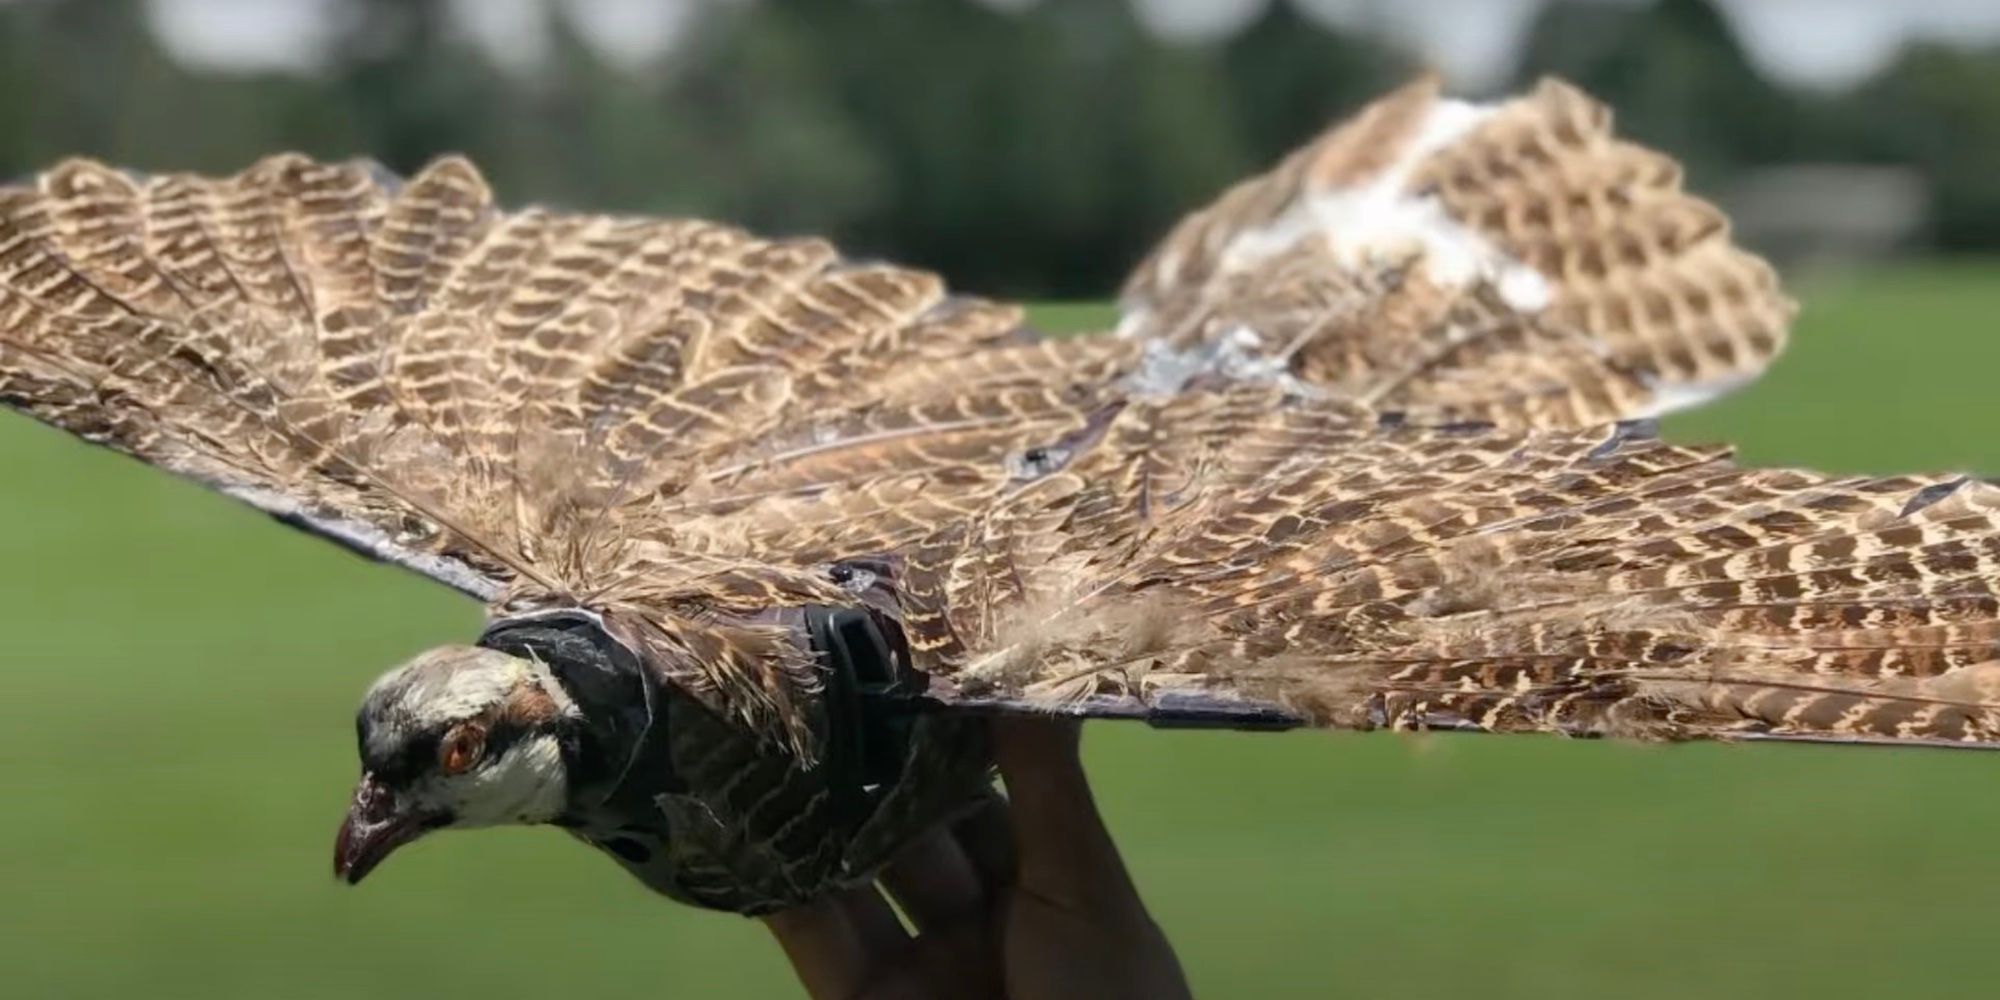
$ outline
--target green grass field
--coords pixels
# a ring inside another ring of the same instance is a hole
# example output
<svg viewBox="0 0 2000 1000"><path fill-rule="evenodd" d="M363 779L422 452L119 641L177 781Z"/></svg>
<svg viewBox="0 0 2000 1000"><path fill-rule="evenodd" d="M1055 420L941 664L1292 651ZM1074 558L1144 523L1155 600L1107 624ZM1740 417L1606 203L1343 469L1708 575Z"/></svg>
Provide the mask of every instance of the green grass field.
<svg viewBox="0 0 2000 1000"><path fill-rule="evenodd" d="M478 609L415 577L367 564L228 502L10 416L0 431L0 994L18 997L785 997L796 991L757 925L653 899L604 860L546 829L445 834L399 855L362 890L340 888L329 875L330 842L353 774L352 707L376 672L422 647L471 635ZM2000 883L2000 756L1770 747L1644 747L1529 737L1177 734L1102 726L1087 741L1102 800L1144 887L1204 997L1990 997ZM1746 460L1875 472L1916 468L2000 471L2000 263L1960 263L1811 281L1794 349L1752 390L1669 427L1677 437L1736 439ZM1043 313L1052 326L1101 322L1103 310L1064 308Z"/></svg>

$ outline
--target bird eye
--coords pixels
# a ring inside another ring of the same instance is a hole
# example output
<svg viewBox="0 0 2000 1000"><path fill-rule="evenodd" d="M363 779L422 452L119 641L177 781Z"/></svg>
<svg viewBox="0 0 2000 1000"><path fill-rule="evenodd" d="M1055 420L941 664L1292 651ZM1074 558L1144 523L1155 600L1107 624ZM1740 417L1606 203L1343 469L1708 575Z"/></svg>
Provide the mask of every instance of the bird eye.
<svg viewBox="0 0 2000 1000"><path fill-rule="evenodd" d="M457 775L469 769L480 757L484 750L486 733L479 725L467 723L455 727L446 734L439 746L439 766L446 775Z"/></svg>

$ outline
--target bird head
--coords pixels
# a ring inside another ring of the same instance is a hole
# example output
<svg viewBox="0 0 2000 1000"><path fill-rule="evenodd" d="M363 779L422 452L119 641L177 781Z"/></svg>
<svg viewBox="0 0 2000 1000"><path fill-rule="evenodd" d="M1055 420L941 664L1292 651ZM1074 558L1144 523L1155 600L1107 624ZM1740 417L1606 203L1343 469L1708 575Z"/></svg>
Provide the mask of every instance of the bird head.
<svg viewBox="0 0 2000 1000"><path fill-rule="evenodd" d="M369 689L356 719L363 772L335 845L335 875L355 884L396 849L437 828L546 823L562 814L569 790L563 736L578 714L561 686L542 664L483 647L442 647L423 654L383 676Z"/></svg>

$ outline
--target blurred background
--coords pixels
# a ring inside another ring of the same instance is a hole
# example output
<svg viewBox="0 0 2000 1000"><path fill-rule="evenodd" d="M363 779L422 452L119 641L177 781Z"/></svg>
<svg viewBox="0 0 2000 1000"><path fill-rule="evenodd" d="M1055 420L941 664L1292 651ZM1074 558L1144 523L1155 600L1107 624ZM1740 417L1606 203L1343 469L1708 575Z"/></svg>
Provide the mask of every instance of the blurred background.
<svg viewBox="0 0 2000 1000"><path fill-rule="evenodd" d="M1615 105L1624 132L1680 155L1698 188L1737 208L1751 241L1786 254L1981 250L2000 246L2000 5L1986 0L1626 0L532 0L18 0L0 3L0 170L20 173L77 152L144 168L228 171L281 147L327 156L370 155L402 173L447 150L471 154L512 201L722 217L770 231L827 233L854 250L938 268L972 291L1031 297L1102 296L1165 224L1227 182L1280 155L1365 98L1434 67L1461 93L1485 97L1559 73Z"/></svg>
<svg viewBox="0 0 2000 1000"><path fill-rule="evenodd" d="M770 232L827 232L852 250L938 268L963 289L1032 300L1052 328L1102 329L1121 273L1172 220L1368 98L1431 66L1462 94L1493 95L1560 73L1616 106L1622 131L1682 157L1694 186L1732 209L1745 240L1778 258L1806 306L1790 353L1754 388L1668 426L1670 435L1739 441L1746 460L1863 472L1924 468L2000 472L2000 336L2000 4L1984 0L541 0L0 0L0 173L17 176L76 153L152 170L231 171L275 149L373 157L402 172L445 150L471 153L511 203L722 217ZM0 414L0 995L43 997L786 997L796 992L756 925L650 898L613 867L548 830L448 835L401 854L363 891L340 890L328 874L330 842L353 772L351 710L368 679L415 650L474 631L479 610L417 579L358 561L194 488ZM1203 997L1990 997L1992 925L2000 906L2000 761L1979 754L1590 744L1533 738L1167 734L1103 727L1088 743L1107 813Z"/></svg>

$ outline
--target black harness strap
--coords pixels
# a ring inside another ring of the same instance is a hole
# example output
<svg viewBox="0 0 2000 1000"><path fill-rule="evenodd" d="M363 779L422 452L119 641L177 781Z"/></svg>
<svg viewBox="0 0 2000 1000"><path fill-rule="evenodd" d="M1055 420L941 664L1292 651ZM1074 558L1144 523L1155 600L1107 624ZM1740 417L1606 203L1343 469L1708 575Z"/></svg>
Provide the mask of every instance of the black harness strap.
<svg viewBox="0 0 2000 1000"><path fill-rule="evenodd" d="M557 611L491 622L475 644L519 657L537 659L549 667L572 698L585 707L610 742L599 754L581 754L579 763L597 763L600 769L571 776L577 786L601 788L601 799L608 802L627 792L633 779L641 775L652 785L676 789L683 785L674 770L666 716L668 695L633 653L609 635L593 616L580 612Z"/></svg>
<svg viewBox="0 0 2000 1000"><path fill-rule="evenodd" d="M820 763L838 808L857 823L870 815L881 792L901 778L915 717L908 708L925 688L924 678L911 669L899 632L864 608L813 605L802 608L806 637L819 662L824 682L825 741ZM626 792L634 776L643 774L648 785L681 786L672 763L666 716L667 693L656 689L654 676L588 614L554 612L494 622L478 640L478 645L545 662L578 700L591 706L612 737L599 772L583 776L608 801Z"/></svg>
<svg viewBox="0 0 2000 1000"><path fill-rule="evenodd" d="M827 746L822 765L829 768L828 783L848 811L860 816L868 811L880 790L900 779L914 719L909 713L895 710L895 704L922 688L921 679L909 668L907 655L900 653L873 614L860 608L813 605L803 608L809 641L824 670Z"/></svg>

